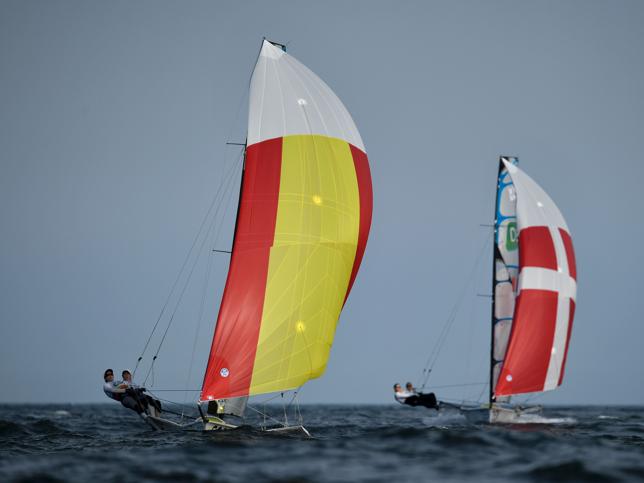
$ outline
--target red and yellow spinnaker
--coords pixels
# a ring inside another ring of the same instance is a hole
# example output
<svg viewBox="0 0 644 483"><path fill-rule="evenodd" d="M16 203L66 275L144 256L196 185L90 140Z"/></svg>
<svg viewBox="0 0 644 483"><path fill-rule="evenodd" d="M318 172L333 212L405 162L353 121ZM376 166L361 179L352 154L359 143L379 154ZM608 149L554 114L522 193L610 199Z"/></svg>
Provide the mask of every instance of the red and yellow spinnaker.
<svg viewBox="0 0 644 483"><path fill-rule="evenodd" d="M369 166L362 140L349 113L329 87L305 66L269 42L265 40L251 81L246 159L233 253L201 394L201 400L237 397L294 389L324 372L341 310L354 282L366 246L372 215L372 190Z"/></svg>

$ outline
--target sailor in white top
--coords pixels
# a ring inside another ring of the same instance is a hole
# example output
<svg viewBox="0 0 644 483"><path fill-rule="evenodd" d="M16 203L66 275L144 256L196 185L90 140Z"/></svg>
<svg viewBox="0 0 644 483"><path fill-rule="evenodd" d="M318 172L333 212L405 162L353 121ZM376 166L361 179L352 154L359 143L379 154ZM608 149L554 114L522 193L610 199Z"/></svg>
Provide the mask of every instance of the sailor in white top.
<svg viewBox="0 0 644 483"><path fill-rule="evenodd" d="M407 383L405 391L401 387L397 382L393 387L395 392L394 396L397 402L405 405L414 406L423 406L429 408L439 409L439 404L434 394L435 393L420 393L416 392L411 383Z"/></svg>
<svg viewBox="0 0 644 483"><path fill-rule="evenodd" d="M103 390L106 395L110 398L120 402L123 396L126 391L126 386L121 384L116 384L114 381L114 374L112 369L107 369L104 373L104 381Z"/></svg>
<svg viewBox="0 0 644 483"><path fill-rule="evenodd" d="M103 390L108 397L121 403L125 407L134 411L138 414L143 414L147 406L140 401L133 389L129 389L127 384L122 382L116 383L114 381L114 374L112 369L107 369L104 373L104 381Z"/></svg>
<svg viewBox="0 0 644 483"><path fill-rule="evenodd" d="M414 395L414 393L407 391L402 389L400 384L396 383L393 387L395 392L394 396L397 402L404 404L407 399L408 398Z"/></svg>
<svg viewBox="0 0 644 483"><path fill-rule="evenodd" d="M128 395L133 397L139 405L147 409L151 405L160 413L162 410L160 401L143 393L145 392L145 388L134 383L130 371L126 369L122 371L122 377L123 379L122 384L126 386Z"/></svg>
<svg viewBox="0 0 644 483"><path fill-rule="evenodd" d="M127 369L122 371L122 376L123 380L122 380L121 384L123 384L130 388L137 388L139 387L135 384L134 384L132 380L132 376L129 370L128 371Z"/></svg>

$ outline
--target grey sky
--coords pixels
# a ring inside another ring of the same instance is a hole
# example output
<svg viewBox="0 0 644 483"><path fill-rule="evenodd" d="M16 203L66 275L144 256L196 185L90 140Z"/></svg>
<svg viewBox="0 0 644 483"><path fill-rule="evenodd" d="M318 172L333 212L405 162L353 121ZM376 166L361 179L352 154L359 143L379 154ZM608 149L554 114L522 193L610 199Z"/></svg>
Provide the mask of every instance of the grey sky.
<svg viewBox="0 0 644 483"><path fill-rule="evenodd" d="M288 51L323 78L346 104L361 132L370 159L374 189L373 227L362 267L341 319L326 375L306 385L304 402L389 402L392 382L418 381L419 372L489 233L478 225L491 221L498 155L519 155L522 168L548 191L564 213L576 244L579 276L578 303L564 386L540 399L544 403L644 403L644 378L642 270L644 149L644 3L636 1L342 2L0 1L0 385L0 401L104 401L100 388L102 369L133 367L225 170L237 153L223 143L244 140L248 80L263 36L288 43ZM486 251L432 377L432 385L486 381L489 345L489 300L475 295L489 292L490 250ZM198 265L157 364L156 387L185 387L206 265L204 257ZM199 386L227 267L225 254L214 261L190 388ZM233 197L218 249L229 246L236 201ZM439 395L476 397L481 388L439 390Z"/></svg>

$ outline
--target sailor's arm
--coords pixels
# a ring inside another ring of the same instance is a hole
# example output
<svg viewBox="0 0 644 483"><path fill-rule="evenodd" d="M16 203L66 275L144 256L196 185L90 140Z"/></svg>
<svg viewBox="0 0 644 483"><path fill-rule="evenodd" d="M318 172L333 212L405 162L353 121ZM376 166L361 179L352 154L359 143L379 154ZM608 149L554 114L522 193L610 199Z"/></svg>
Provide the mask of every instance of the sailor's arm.
<svg viewBox="0 0 644 483"><path fill-rule="evenodd" d="M117 386L112 386L111 384L107 384L105 385L104 386L104 390L111 393L122 394L126 392L127 385L121 384Z"/></svg>

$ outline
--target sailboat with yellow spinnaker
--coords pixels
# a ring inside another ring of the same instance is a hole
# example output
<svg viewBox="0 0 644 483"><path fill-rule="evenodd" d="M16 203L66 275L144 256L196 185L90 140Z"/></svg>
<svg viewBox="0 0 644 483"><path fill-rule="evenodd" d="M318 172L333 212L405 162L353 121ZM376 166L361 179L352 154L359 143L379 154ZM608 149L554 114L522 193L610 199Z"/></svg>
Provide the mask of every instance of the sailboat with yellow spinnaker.
<svg viewBox="0 0 644 483"><path fill-rule="evenodd" d="M251 80L247 139L241 192L230 265L200 396L200 405L207 430L223 427L226 414L241 415L249 396L293 390L324 373L341 311L353 285L365 251L372 217L372 189L369 165L362 139L348 111L329 87L309 69L285 52L283 46L264 40Z"/></svg>

